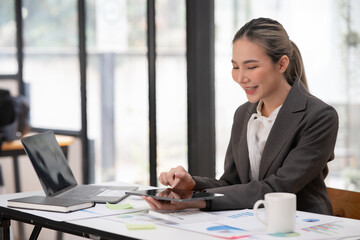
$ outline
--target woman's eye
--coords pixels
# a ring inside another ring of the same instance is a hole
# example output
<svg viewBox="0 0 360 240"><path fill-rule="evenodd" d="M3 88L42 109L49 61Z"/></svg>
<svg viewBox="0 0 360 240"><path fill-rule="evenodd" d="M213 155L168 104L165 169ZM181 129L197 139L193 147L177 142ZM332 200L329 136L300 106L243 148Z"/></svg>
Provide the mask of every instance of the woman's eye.
<svg viewBox="0 0 360 240"><path fill-rule="evenodd" d="M248 67L249 70L257 68L257 66L251 66L253 67Z"/></svg>
<svg viewBox="0 0 360 240"><path fill-rule="evenodd" d="M233 66L233 69L239 69L239 67Z"/></svg>

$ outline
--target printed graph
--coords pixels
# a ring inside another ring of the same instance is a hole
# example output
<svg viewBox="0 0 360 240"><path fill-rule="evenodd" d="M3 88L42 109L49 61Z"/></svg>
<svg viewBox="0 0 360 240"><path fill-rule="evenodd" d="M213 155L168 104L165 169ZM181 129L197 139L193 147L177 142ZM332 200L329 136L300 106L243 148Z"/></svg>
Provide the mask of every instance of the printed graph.
<svg viewBox="0 0 360 240"><path fill-rule="evenodd" d="M254 213L252 212L243 212L241 213L240 213L228 216L230 218L238 218L245 217L254 216Z"/></svg>
<svg viewBox="0 0 360 240"><path fill-rule="evenodd" d="M237 233L241 232L242 233L246 231L243 229L233 227L225 225L218 225L216 226L212 226L207 228L207 231L212 231L220 233Z"/></svg>
<svg viewBox="0 0 360 240"><path fill-rule="evenodd" d="M323 224L315 226L304 228L303 229L304 231L321 234L330 236L338 234L338 231L344 228L343 227L343 226L339 224L335 223L325 223L327 224Z"/></svg>

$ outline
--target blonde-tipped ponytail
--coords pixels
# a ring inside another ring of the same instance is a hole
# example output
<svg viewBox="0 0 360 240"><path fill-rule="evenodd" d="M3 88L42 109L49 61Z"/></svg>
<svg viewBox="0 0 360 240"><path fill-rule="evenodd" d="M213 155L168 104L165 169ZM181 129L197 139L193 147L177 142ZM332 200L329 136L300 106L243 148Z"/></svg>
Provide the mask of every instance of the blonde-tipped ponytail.
<svg viewBox="0 0 360 240"><path fill-rule="evenodd" d="M301 54L297 46L294 42L290 40L292 48L292 53L291 53L289 66L285 72L285 76L290 85L292 85L295 80L295 79L299 79L304 85L307 90L308 90L308 88L307 81Z"/></svg>

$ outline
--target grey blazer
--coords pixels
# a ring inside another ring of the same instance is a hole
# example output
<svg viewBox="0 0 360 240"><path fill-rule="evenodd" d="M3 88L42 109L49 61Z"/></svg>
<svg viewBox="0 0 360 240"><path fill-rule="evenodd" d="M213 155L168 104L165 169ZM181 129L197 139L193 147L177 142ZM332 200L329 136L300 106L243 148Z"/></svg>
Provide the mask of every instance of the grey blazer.
<svg viewBox="0 0 360 240"><path fill-rule="evenodd" d="M213 210L237 209L252 208L257 200L264 198L264 194L271 192L288 192L297 194L297 210L326 214L332 214L332 210L324 180L328 173L327 162L334 159L334 150L338 129L338 116L335 109L308 93L300 81L295 81L284 103L280 110L269 135L263 151L260 167L259 180L250 181L249 175L250 169L247 141L247 123L252 114L256 112L256 104L248 102L239 107L235 113L230 142L225 156L224 173L219 180L205 177L193 177L196 183L195 190L203 190L225 194L225 197L212 200L206 209Z"/></svg>

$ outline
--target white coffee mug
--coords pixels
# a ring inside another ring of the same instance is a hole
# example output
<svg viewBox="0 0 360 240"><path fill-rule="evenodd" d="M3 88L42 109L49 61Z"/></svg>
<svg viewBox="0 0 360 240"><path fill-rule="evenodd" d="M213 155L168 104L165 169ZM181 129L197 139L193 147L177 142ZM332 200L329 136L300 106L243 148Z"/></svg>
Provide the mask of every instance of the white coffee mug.
<svg viewBox="0 0 360 240"><path fill-rule="evenodd" d="M271 193L265 194L265 200L258 200L254 205L254 213L258 220L264 224L267 228L267 233L281 233L292 232L295 230L296 214L296 195L291 193L275 192L277 193ZM259 217L257 211L258 207L263 204L265 208L265 221Z"/></svg>

